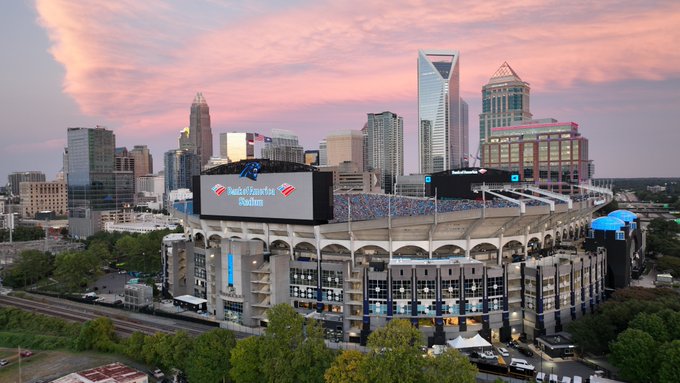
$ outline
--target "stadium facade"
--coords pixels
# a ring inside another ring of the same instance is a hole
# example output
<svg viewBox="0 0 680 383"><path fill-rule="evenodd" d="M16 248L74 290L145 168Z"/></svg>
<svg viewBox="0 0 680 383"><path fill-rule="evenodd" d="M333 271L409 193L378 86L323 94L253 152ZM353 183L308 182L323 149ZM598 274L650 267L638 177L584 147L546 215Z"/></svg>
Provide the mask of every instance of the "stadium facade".
<svg viewBox="0 0 680 383"><path fill-rule="evenodd" d="M587 186L581 195L565 196L546 192L549 196L531 197L537 193L528 190L521 201L508 197L481 201L402 197L377 194L333 194L327 178L310 166L259 160L257 167L245 162L220 166L202 173L192 203L176 203L173 213L184 221L185 233L167 236L163 241L164 293L175 296L187 294L207 299L207 311L217 319L249 326L266 326L265 310L279 303L288 303L302 313L320 319L335 339L364 343L369 333L394 318L406 318L428 335L429 343L440 344L459 335L479 333L488 339L503 341L525 334L529 339L562 331L566 323L592 311L604 300L607 263L606 250L597 247L589 252L562 250L556 245L581 239L587 235L592 214L613 197L609 189ZM521 190L521 184L506 186ZM496 193L488 190L489 198Z"/></svg>

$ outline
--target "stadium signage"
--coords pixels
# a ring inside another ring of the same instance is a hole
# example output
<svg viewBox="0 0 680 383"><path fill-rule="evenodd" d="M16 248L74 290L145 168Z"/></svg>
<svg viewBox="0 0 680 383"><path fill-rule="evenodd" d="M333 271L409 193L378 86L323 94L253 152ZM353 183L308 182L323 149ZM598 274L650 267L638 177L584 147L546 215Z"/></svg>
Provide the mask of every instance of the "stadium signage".
<svg viewBox="0 0 680 383"><path fill-rule="evenodd" d="M251 166L248 172L241 174L243 169L239 169L239 173L207 175L201 175L198 184L198 191L193 194L201 196L197 204L193 204L200 216L212 219L238 219L248 221L282 222L286 221L305 222L317 222L327 221L332 214L329 195L332 191L332 179L331 174L311 172L291 172L279 173L263 172L255 166Z"/></svg>
<svg viewBox="0 0 680 383"><path fill-rule="evenodd" d="M276 196L276 189L285 197L288 197L296 188L288 183L284 183L275 189L271 187L262 187L258 188L250 186L242 187L241 186L235 187L226 187L220 184L215 184L211 189L218 197L223 195L226 190L226 196L238 196L238 206L247 207L264 207L265 203L263 199L254 198L254 196Z"/></svg>
<svg viewBox="0 0 680 383"><path fill-rule="evenodd" d="M478 169L475 169L471 170L451 170L451 175L469 175L484 174L487 172L486 169L482 169L476 170Z"/></svg>

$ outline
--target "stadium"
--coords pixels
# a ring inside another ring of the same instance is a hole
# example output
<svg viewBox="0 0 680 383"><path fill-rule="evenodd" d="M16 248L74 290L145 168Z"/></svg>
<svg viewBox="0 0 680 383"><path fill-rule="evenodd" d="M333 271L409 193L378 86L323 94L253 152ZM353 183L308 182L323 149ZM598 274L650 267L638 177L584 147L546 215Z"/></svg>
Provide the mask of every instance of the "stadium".
<svg viewBox="0 0 680 383"><path fill-rule="evenodd" d="M518 182L469 184L480 198L476 200L407 197L379 194L334 194L331 175L311 166L263 160L249 160L215 167L194 178L194 200L174 203L171 212L183 221L185 233L166 236L163 243L163 293L173 296L190 295L207 300L207 312L219 320L253 327L266 326L265 310L279 303L288 303L303 314L322 320L330 339L364 344L369 334L393 318L407 318L427 335L429 344L441 344L460 335L480 334L488 340L505 341L524 335L529 339L562 331L566 323L594 310L604 300L607 269L607 252L599 246L586 253L575 246L588 235L593 213L612 199L610 188L579 184L574 195L559 194Z"/></svg>

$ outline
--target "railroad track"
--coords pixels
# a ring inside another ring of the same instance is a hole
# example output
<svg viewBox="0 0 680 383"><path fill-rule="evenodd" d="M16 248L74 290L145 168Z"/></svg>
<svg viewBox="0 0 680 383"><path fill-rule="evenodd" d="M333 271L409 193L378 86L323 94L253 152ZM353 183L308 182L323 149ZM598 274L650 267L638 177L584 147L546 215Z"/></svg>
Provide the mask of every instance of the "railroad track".
<svg viewBox="0 0 680 383"><path fill-rule="evenodd" d="M99 309L95 306L83 305L64 300L52 301L54 298L47 301L36 300L5 296L0 296L0 306L15 307L25 310L56 317L71 321L80 323L100 317L108 317L112 321L117 332L123 336L128 336L135 332L140 332L148 335L152 335L159 332L168 333L174 333L175 331L182 330L193 336L198 335L212 328L209 327L201 328L177 322L172 325L159 323L157 318L149 315L149 320L142 321L138 319L133 319L126 317L127 312L122 311L116 312L112 309Z"/></svg>

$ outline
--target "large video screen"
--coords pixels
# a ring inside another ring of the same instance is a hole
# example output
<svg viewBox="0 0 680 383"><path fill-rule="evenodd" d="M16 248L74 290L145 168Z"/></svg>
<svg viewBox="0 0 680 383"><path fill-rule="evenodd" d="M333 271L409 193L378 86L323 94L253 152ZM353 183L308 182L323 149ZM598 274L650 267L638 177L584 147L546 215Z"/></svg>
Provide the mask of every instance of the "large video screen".
<svg viewBox="0 0 680 383"><path fill-rule="evenodd" d="M238 174L218 175L200 175L200 216L207 218L225 218L258 221L327 221L329 218L331 185L323 174L311 172L289 172L285 173L260 173L253 177L243 176Z"/></svg>

